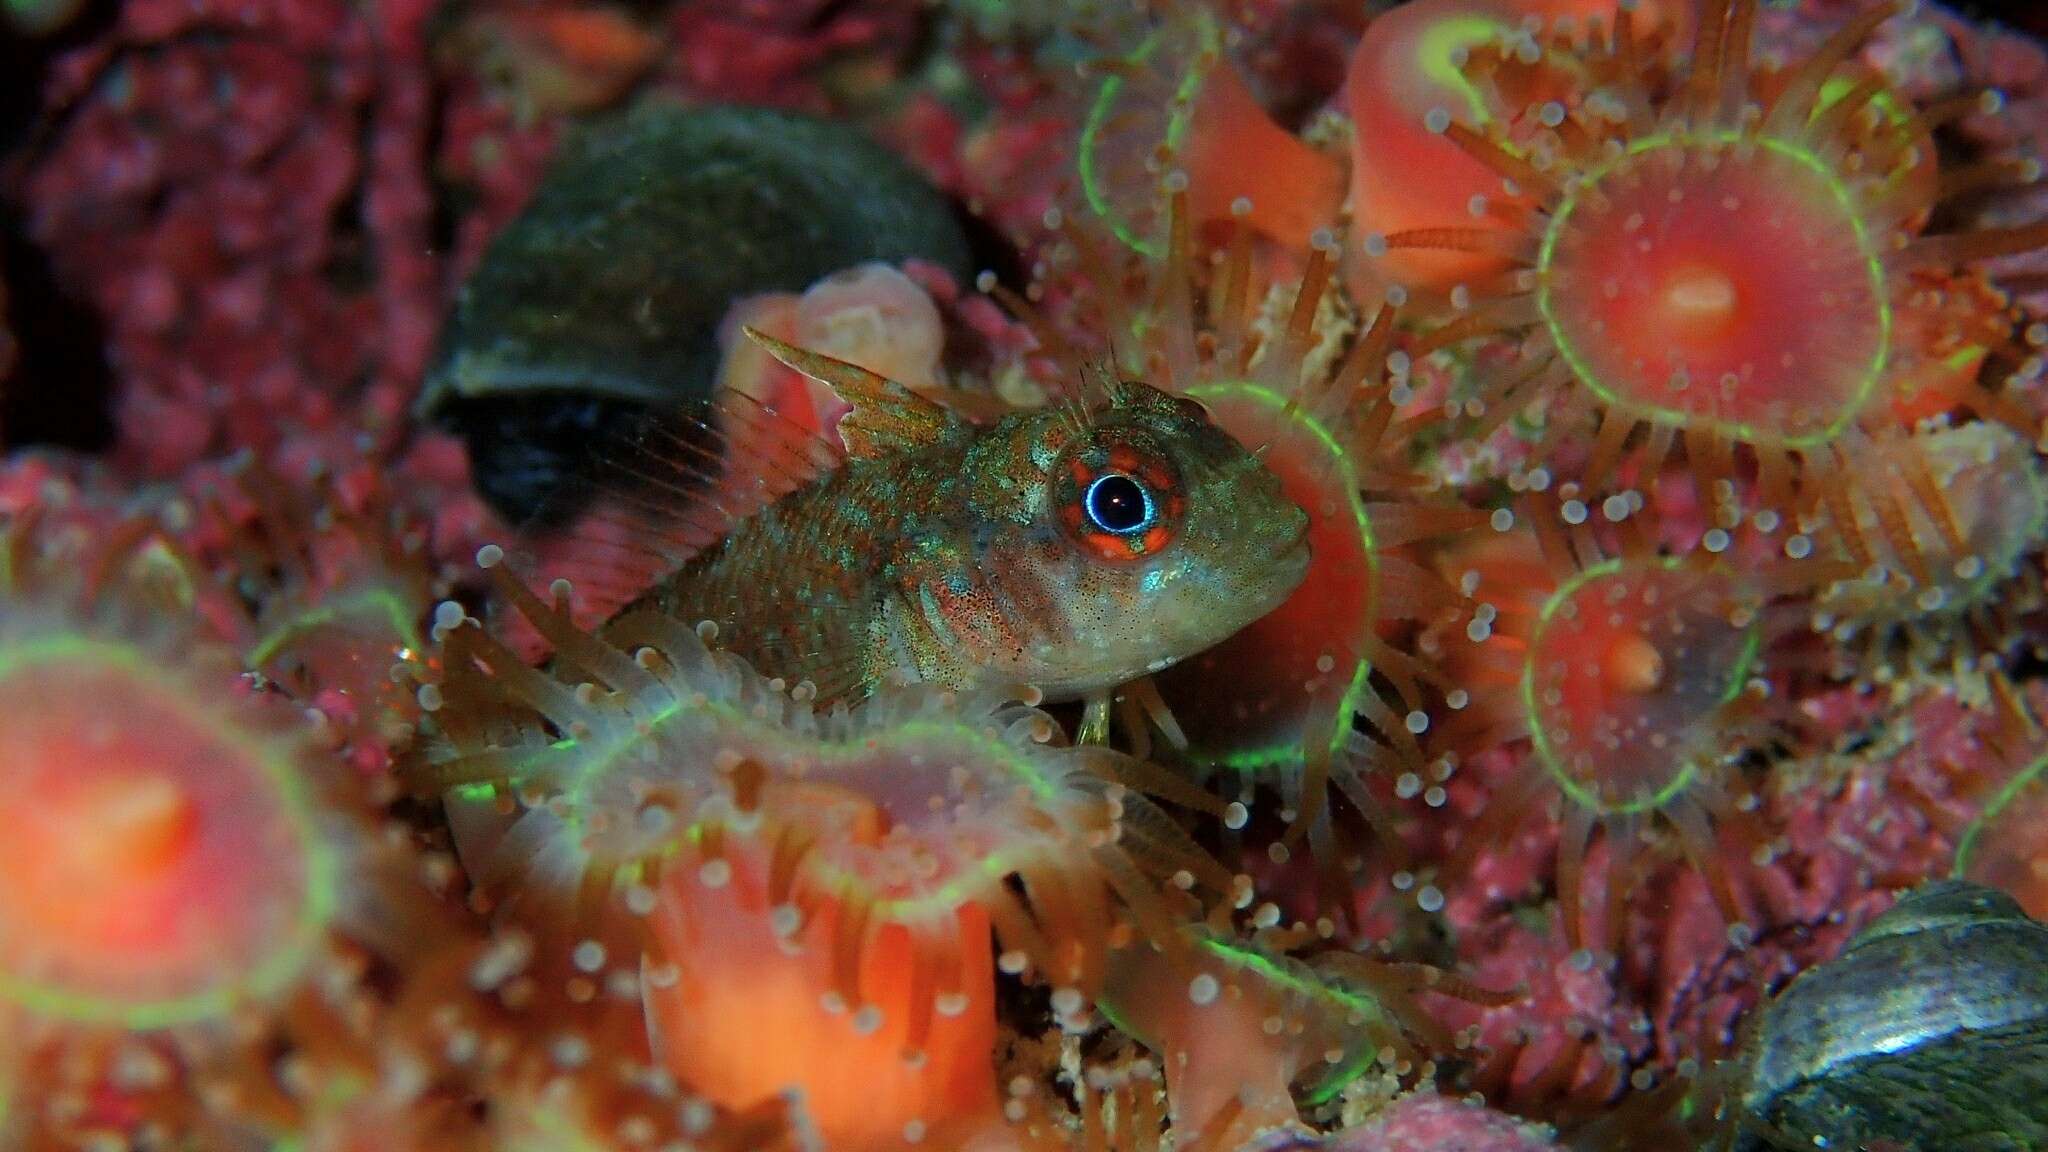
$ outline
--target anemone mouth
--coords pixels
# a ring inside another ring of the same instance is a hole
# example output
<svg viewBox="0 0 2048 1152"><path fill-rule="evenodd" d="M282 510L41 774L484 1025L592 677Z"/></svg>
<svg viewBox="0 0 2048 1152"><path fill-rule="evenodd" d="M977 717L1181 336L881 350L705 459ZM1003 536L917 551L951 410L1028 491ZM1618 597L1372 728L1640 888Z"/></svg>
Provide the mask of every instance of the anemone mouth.
<svg viewBox="0 0 2048 1152"><path fill-rule="evenodd" d="M9 723L0 734L0 780L21 808L0 851L0 999L50 1019L148 1030L223 1018L238 1004L275 994L299 977L332 910L334 863L291 752L165 681L153 657L121 645L64 637L21 644L0 659L0 696L8 700Z"/></svg>
<svg viewBox="0 0 2048 1152"><path fill-rule="evenodd" d="M1860 195L1825 158L1795 142L1725 130L1663 134L1636 140L1611 159L1583 174L1566 190L1540 237L1535 273L1535 304L1555 346L1578 380L1601 400L1640 419L1712 434L1728 440L1797 449L1828 443L1855 421L1872 397L1887 369L1894 317L1880 239L1865 220Z"/></svg>
<svg viewBox="0 0 2048 1152"><path fill-rule="evenodd" d="M1701 576L1674 557L1647 561L1608 560L1580 572L1554 592L1541 609L1522 669L1520 693L1534 750L1545 770L1571 801L1602 816L1621 817L1665 810L1698 780L1712 749L1701 724L1742 693L1760 645L1760 627L1753 622L1739 625L1711 608Z"/></svg>

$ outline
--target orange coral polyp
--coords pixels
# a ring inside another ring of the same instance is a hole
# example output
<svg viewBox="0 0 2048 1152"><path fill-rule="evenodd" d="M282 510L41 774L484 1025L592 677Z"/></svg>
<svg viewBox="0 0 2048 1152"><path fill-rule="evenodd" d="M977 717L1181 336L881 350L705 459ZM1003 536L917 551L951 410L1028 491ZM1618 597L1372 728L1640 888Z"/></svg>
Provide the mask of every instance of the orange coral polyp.
<svg viewBox="0 0 2048 1152"><path fill-rule="evenodd" d="M1725 920L1736 926L1744 915L1714 827L1734 809L1728 790L1730 757L1757 734L1766 705L1749 690L1765 640L1791 625L1771 605L1774 593L1804 578L1791 570L1745 575L1708 550L1673 557L1657 554L1646 539L1625 531L1621 554L1605 560L1582 507L1567 505L1564 526L1538 512L1535 532L1499 537L1444 561L1480 603L1473 618L1460 621L1463 638L1441 645L1448 674L1471 693L1466 709L1444 728L1460 750L1527 737L1531 758L1491 796L1479 821L1466 832L1454 871L1468 870L1480 853L1511 838L1520 822L1547 807L1544 797L1562 795L1562 821L1557 852L1557 883L1565 934L1575 949L1583 938L1582 879L1594 830L1604 830L1610 858L1605 937L1610 950L1620 941L1622 908L1640 856L1637 840L1658 820L1670 824L1688 860L1706 877Z"/></svg>
<svg viewBox="0 0 2048 1152"><path fill-rule="evenodd" d="M1537 305L1558 348L1586 385L1611 403L1692 426L1719 426L1796 442L1830 434L1858 415L1886 365L1893 318L1879 255L1847 189L1801 149L1768 140L1748 145L1731 136L1678 136L1638 141L1614 165L1588 176L1551 217L1537 262Z"/></svg>
<svg viewBox="0 0 2048 1152"><path fill-rule="evenodd" d="M1085 121L1080 146L1081 178L1087 201L1127 246L1152 256L1166 248L1162 190L1170 173L1188 193L1188 223L1195 231L1241 223L1279 245L1301 253L1311 246L1313 233L1338 218L1345 197L1342 163L1276 123L1258 102L1237 66L1225 57L1222 30L1213 16L1198 6L1184 6L1153 30L1129 56L1111 66Z"/></svg>
<svg viewBox="0 0 2048 1152"><path fill-rule="evenodd" d="M651 924L656 945L648 1001L667 1067L705 1098L735 1108L750 1107L794 1089L803 1115L835 1149L900 1148L916 1137L991 1122L996 1105L994 967L989 918L977 903L950 909L953 922L942 943L902 924L886 924L858 956L854 996L847 997L838 938L847 917L864 915L858 903L820 899L807 917L773 898L774 837L728 843L709 884L703 867L670 870Z"/></svg>
<svg viewBox="0 0 2048 1152"><path fill-rule="evenodd" d="M1365 236L1448 227L1486 227L1505 232L1513 225L1492 219L1494 208L1471 212L1474 197L1504 199L1501 176L1425 125L1436 110L1452 116L1485 115L1483 100L1461 75L1455 61L1471 48L1495 40L1515 26L1519 16L1512 5L1496 0L1416 0L1377 17L1367 28L1351 58L1345 84L1346 108L1355 129L1350 201L1356 231ZM1442 288L1497 273L1509 266L1506 257L1486 253L1413 250L1375 254L1364 277L1354 277L1354 290L1363 289L1362 279L1377 279L1380 284ZM1378 293L1357 291L1363 300Z"/></svg>
<svg viewBox="0 0 2048 1152"><path fill-rule="evenodd" d="M1173 904L1155 880L1176 872L1216 893L1239 885L1124 779L1147 776L1146 766L1103 749L1057 746L1053 719L998 692L963 697L925 685L886 685L856 708L817 709L810 687L763 678L735 656L709 649L696 631L654 611L627 612L592 635L574 627L563 604L543 605L488 554L496 584L558 652L555 677L530 668L470 620L449 631L437 719L446 740L414 774L423 791L477 783L515 787L526 809L489 854L503 873L525 872L527 890L588 911L598 897L613 926L653 917L650 996L667 1024L660 1045L676 1072L737 1109L787 1089L804 1098L815 1125L846 1136L835 1148L893 1146L994 1117L992 930L1005 952L1007 972L1045 980L1063 1020L1084 1006L1111 954L1146 937L1169 943ZM775 1037L764 1037L756 1005L773 1006Z"/></svg>
<svg viewBox="0 0 2048 1152"><path fill-rule="evenodd" d="M1647 810L1668 804L1701 770L1700 758L1718 755L1710 719L1745 685L1757 641L1754 626L1735 622L1699 572L1674 563L1609 561L1566 583L1543 607L1525 657L1522 690L1528 723L1540 757L1571 798L1604 814Z"/></svg>
<svg viewBox="0 0 2048 1152"><path fill-rule="evenodd" d="M1704 6L1692 54L1661 60L1620 20L1604 43L1555 31L1474 53L1466 74L1490 81L1482 111L1445 125L1447 138L1530 198L1517 229L1419 228L1384 236L1388 252L1481 252L1509 257L1504 274L1471 285L1424 348L1497 334L1523 344L1529 363L1486 387L1481 405L1524 407L1539 396L1553 397L1551 427L1598 419L1597 439L1578 479L1591 490L1608 483L1632 440L1639 442L1634 471L1655 487L1677 448L1710 489L1754 469L1763 503L1782 513L1842 502L1854 489L1846 477L1876 431L1903 412L1967 408L1984 418L2026 423L2009 393L1976 380L1979 346L2011 345L2011 310L1990 294L1945 291L1971 282L1976 264L2048 245L2048 222L1920 235L1928 215L1926 126L1970 106L1968 101L1922 110L1848 59L1901 5L1882 1L1866 9L1803 59L1786 66L1751 60L1758 17L1756 0L1717 0ZM1934 173L1937 194L1951 197L1987 182L2038 180L2038 165L1992 161L1979 169ZM1525 103L1521 91L1553 75L1583 73L1601 80L1582 98Z"/></svg>
<svg viewBox="0 0 2048 1152"><path fill-rule="evenodd" d="M54 1018L116 1021L146 1028L218 1013L236 996L261 993L291 970L324 895L323 858L286 754L265 739L216 721L175 683L164 684L139 653L117 645L61 640L27 644L0 659L0 698L6 699L9 723L0 729L0 783L20 804L7 836L0 839L0 995Z"/></svg>
<svg viewBox="0 0 2048 1152"><path fill-rule="evenodd" d="M1267 238L1296 250L1306 250L1312 234L1335 218L1344 198L1342 169L1336 162L1275 123L1256 100L1235 68L1224 62L1213 69L1196 106L1179 168L1187 176L1192 220L1203 227L1238 219Z"/></svg>
<svg viewBox="0 0 2048 1152"><path fill-rule="evenodd" d="M1416 0L1379 15L1368 26L1349 62L1344 93L1355 136L1349 195L1355 234L1368 238L1416 230L1473 229L1505 236L1517 233L1529 202L1504 186L1502 174L1465 152L1442 131L1442 119L1485 123L1493 117L1486 91L1463 75L1463 62L1472 51L1513 35L1530 19L1610 21L1618 8L1613 0ZM1356 245L1349 255L1351 286L1360 299L1374 299L1388 285L1444 291L1457 284L1478 282L1509 269L1512 260L1494 252L1409 249L1361 252ZM1638 30L1664 24L1653 5L1635 12Z"/></svg>

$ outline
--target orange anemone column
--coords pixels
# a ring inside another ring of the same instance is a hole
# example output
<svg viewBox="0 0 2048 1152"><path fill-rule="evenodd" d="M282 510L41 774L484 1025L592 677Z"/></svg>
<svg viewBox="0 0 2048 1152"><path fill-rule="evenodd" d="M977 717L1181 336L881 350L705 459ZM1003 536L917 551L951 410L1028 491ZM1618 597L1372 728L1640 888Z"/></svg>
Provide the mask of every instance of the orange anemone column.
<svg viewBox="0 0 2048 1152"><path fill-rule="evenodd" d="M1355 132L1349 194L1355 241L1347 255L1347 277L1357 299L1376 300L1392 285L1440 291L1497 275L1511 267L1508 257L1481 250L1384 250L1376 238L1398 233L1441 229L1515 235L1524 203L1505 189L1502 173L1468 154L1450 135L1454 125L1483 127L1493 123L1498 109L1466 73L1466 59L1474 48L1499 43L1534 21L1612 21L1617 6L1610 0L1417 0L1380 15L1368 27L1350 60L1343 97ZM1637 31L1659 26L1658 5L1635 16ZM1569 77L1558 75L1557 98L1570 97Z"/></svg>

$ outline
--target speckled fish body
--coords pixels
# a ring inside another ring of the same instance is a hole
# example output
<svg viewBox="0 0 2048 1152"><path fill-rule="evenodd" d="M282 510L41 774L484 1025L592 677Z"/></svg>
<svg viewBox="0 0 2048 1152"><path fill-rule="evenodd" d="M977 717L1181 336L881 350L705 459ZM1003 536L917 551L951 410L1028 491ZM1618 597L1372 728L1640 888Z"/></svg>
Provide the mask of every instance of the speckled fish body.
<svg viewBox="0 0 2048 1152"><path fill-rule="evenodd" d="M1075 699L1141 677L1223 639L1286 598L1307 569L1306 515L1282 495L1276 478L1193 403L1136 383L1110 384L1101 402L1013 414L975 426L900 387L850 365L762 339L780 358L837 388L855 408L840 426L850 455L842 464L739 521L673 572L640 602L682 619L716 623L723 644L791 684L809 679L825 700L859 698L892 673L953 686L1032 684L1051 699Z"/></svg>

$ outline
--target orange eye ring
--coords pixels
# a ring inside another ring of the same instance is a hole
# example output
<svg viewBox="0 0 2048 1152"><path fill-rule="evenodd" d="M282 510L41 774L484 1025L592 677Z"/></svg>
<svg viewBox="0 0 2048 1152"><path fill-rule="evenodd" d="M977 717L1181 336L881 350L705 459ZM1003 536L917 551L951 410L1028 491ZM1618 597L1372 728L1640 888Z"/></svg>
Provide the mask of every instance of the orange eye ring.
<svg viewBox="0 0 2048 1152"><path fill-rule="evenodd" d="M1071 537L1095 558L1113 563L1133 562L1158 554L1170 545L1185 507L1185 489L1178 472L1167 459L1126 441L1112 440L1083 446L1070 455L1056 475L1054 498L1060 521Z"/></svg>

